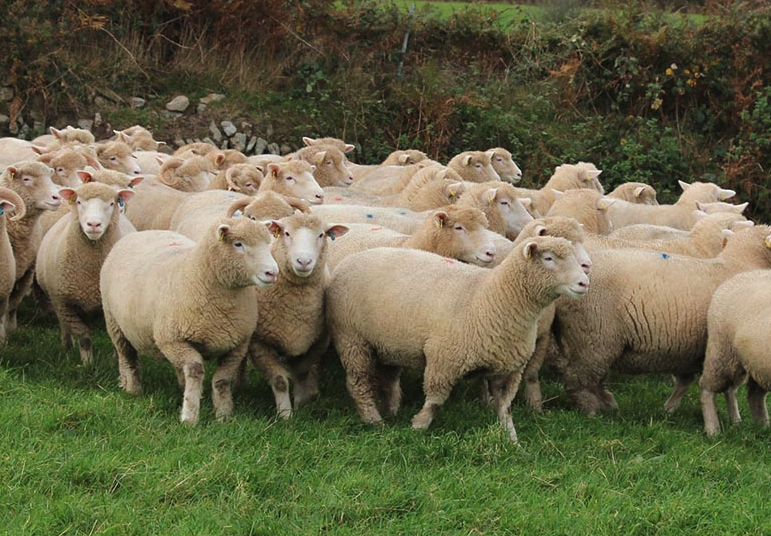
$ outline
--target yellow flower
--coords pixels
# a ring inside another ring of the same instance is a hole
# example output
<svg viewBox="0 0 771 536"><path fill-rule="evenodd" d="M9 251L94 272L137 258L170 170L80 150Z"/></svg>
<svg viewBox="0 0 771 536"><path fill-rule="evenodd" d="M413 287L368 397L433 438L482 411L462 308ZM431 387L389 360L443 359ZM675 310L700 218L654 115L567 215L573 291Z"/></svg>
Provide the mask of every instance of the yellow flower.
<svg viewBox="0 0 771 536"><path fill-rule="evenodd" d="M625 146L627 142L626 138L621 138L620 143L620 145Z"/></svg>
<svg viewBox="0 0 771 536"><path fill-rule="evenodd" d="M689 79L685 82L690 86L693 87L697 85L697 81L694 79Z"/></svg>
<svg viewBox="0 0 771 536"><path fill-rule="evenodd" d="M667 68L665 72L666 75L669 76L673 76L674 73L672 69L671 68Z"/></svg>

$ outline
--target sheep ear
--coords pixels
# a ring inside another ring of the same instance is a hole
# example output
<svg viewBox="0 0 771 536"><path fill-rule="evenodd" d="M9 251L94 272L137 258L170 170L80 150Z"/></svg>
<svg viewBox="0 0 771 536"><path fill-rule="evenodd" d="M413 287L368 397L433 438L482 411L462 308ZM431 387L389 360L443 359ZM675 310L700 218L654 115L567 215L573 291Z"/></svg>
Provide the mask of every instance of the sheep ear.
<svg viewBox="0 0 771 536"><path fill-rule="evenodd" d="M267 169L269 173L272 178L276 178L278 175L279 170L279 166L274 163L270 163L272 164L268 164Z"/></svg>
<svg viewBox="0 0 771 536"><path fill-rule="evenodd" d="M398 162L402 165L404 165L408 163L410 157L409 154L405 154L407 153L399 155L398 160Z"/></svg>
<svg viewBox="0 0 771 536"><path fill-rule="evenodd" d="M31 147L32 151L39 155L43 155L51 152L47 149L49 148L33 145Z"/></svg>
<svg viewBox="0 0 771 536"><path fill-rule="evenodd" d="M435 225L439 228L443 228L449 219L449 213L442 211L438 211L434 213L434 221Z"/></svg>
<svg viewBox="0 0 771 536"><path fill-rule="evenodd" d="M58 193L63 199L71 204L73 204L77 198L77 193L74 189L70 188L60 188Z"/></svg>
<svg viewBox="0 0 771 536"><path fill-rule="evenodd" d="M16 207L17 206L13 203L5 199L0 198L0 215L2 215L7 211L15 211Z"/></svg>
<svg viewBox="0 0 771 536"><path fill-rule="evenodd" d="M331 224L326 227L325 233L330 239L334 241L335 239L340 237L344 235L349 231L349 227L339 224Z"/></svg>
<svg viewBox="0 0 771 536"><path fill-rule="evenodd" d="M719 200L723 201L730 198L734 197L737 193L733 190L727 189L720 189L719 194Z"/></svg>
<svg viewBox="0 0 771 536"><path fill-rule="evenodd" d="M221 167L224 162L225 162L226 156L224 153L220 152L216 155L214 163L217 168Z"/></svg>
<svg viewBox="0 0 771 536"><path fill-rule="evenodd" d="M93 174L87 171L78 171L77 174L78 176L84 184L95 182L95 178L94 178Z"/></svg>
<svg viewBox="0 0 771 536"><path fill-rule="evenodd" d="M602 172L602 170L587 170L587 176L589 180L597 179L599 177Z"/></svg>
<svg viewBox="0 0 771 536"><path fill-rule="evenodd" d="M565 193L562 191L554 189L551 189L553 195L555 199L561 199L563 196L564 198Z"/></svg>
<svg viewBox="0 0 771 536"><path fill-rule="evenodd" d="M532 206L532 199L528 197L524 197L526 198L518 198L517 200L521 205L527 209L530 209Z"/></svg>
<svg viewBox="0 0 771 536"><path fill-rule="evenodd" d="M492 205L494 202L497 196L498 192L498 188L491 188L486 191L484 196L487 203L487 205Z"/></svg>
<svg viewBox="0 0 771 536"><path fill-rule="evenodd" d="M484 153L492 160L495 155L495 150L493 149L491 149L489 150Z"/></svg>
<svg viewBox="0 0 771 536"><path fill-rule="evenodd" d="M732 228L733 229L738 229L749 228L754 227L755 223L753 221L749 220L745 220L743 221L738 221L733 223Z"/></svg>
<svg viewBox="0 0 771 536"><path fill-rule="evenodd" d="M50 133L57 139L61 139L62 135L63 135L63 131L59 130L52 126L49 129Z"/></svg>
<svg viewBox="0 0 771 536"><path fill-rule="evenodd" d="M14 180L17 175L18 177L18 171L16 167L12 166L8 166L5 170L5 174L6 172L10 181Z"/></svg>
<svg viewBox="0 0 771 536"><path fill-rule="evenodd" d="M87 165L89 165L96 169L103 169L103 167L95 157L89 153L82 153L86 159Z"/></svg>
<svg viewBox="0 0 771 536"><path fill-rule="evenodd" d="M645 188L641 186L634 189L633 194L635 198L639 198L643 193L645 189Z"/></svg>
<svg viewBox="0 0 771 536"><path fill-rule="evenodd" d="M347 153L351 152L355 149L355 145L351 144L345 144L344 151L342 152Z"/></svg>
<svg viewBox="0 0 771 536"><path fill-rule="evenodd" d="M326 156L327 152L328 151L320 151L314 155L314 160L318 166L319 165L324 162L323 161Z"/></svg>
<svg viewBox="0 0 771 536"><path fill-rule="evenodd" d="M745 203L734 205L734 207L732 210L738 214L742 214L747 207L749 202L745 202Z"/></svg>
<svg viewBox="0 0 771 536"><path fill-rule="evenodd" d="M53 153L41 153L43 154L38 153L37 161L40 162L47 164L50 164L52 159L53 159L54 155Z"/></svg>
<svg viewBox="0 0 771 536"><path fill-rule="evenodd" d="M683 182L685 181L679 180L678 179L678 183L684 192L686 190L690 187L690 184Z"/></svg>
<svg viewBox="0 0 771 536"><path fill-rule="evenodd" d="M126 201L135 195L134 191L130 189L122 189L117 192L117 198L119 199L119 203L122 207Z"/></svg>
<svg viewBox="0 0 771 536"><path fill-rule="evenodd" d="M533 241L529 241L531 242L526 243L522 251L525 259L531 259L534 253L536 253L538 249L537 243Z"/></svg>
<svg viewBox="0 0 771 536"><path fill-rule="evenodd" d="M546 236L547 232L547 227L544 225L536 225L534 229L534 236Z"/></svg>
<svg viewBox="0 0 771 536"><path fill-rule="evenodd" d="M117 141L119 141L123 142L127 144L131 141L131 137L121 131L115 133L117 133Z"/></svg>
<svg viewBox="0 0 771 536"><path fill-rule="evenodd" d="M301 138L306 146L311 146L315 143L315 139L309 137L305 137L305 136Z"/></svg>
<svg viewBox="0 0 771 536"><path fill-rule="evenodd" d="M469 166L471 165L471 161L473 157L472 155L466 155L462 160L463 165L465 166Z"/></svg>
<svg viewBox="0 0 771 536"><path fill-rule="evenodd" d="M281 234L283 230L283 226L279 221L275 220L270 221L265 223L268 229L274 238L278 238Z"/></svg>
<svg viewBox="0 0 771 536"><path fill-rule="evenodd" d="M765 246L770 249L771 249L771 235L769 235L765 238L764 242Z"/></svg>
<svg viewBox="0 0 771 536"><path fill-rule="evenodd" d="M230 233L231 229L230 225L224 223L219 225L216 231L216 236L219 241L224 241L227 235Z"/></svg>
<svg viewBox="0 0 771 536"><path fill-rule="evenodd" d="M617 200L613 198L601 197L603 198L598 199L596 206L597 210L606 210Z"/></svg>
<svg viewBox="0 0 771 536"><path fill-rule="evenodd" d="M448 197L452 199L456 199L463 193L464 189L462 182L456 182L445 185L445 192Z"/></svg>
<svg viewBox="0 0 771 536"><path fill-rule="evenodd" d="M129 188L132 188L141 183L145 178L146 177L141 176L137 176L132 178L129 182Z"/></svg>

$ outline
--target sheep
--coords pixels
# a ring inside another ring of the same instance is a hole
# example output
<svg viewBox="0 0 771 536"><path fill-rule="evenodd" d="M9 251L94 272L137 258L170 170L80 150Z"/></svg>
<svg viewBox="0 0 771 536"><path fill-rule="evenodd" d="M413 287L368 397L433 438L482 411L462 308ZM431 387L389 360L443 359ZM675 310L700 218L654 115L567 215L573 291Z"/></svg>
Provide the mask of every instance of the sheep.
<svg viewBox="0 0 771 536"><path fill-rule="evenodd" d="M129 189L118 190L106 184L91 182L74 189L66 188L59 189L59 195L70 204L71 213L60 220L44 235L36 259L36 281L50 300L60 325L62 346L65 350L71 347L73 338L78 341L80 356L83 364L88 365L93 362L92 330L87 318L101 312L101 297L99 287L99 272L106 257L115 243L129 232L133 232L133 227L123 228L119 225L120 209L135 192Z"/></svg>
<svg viewBox="0 0 771 536"><path fill-rule="evenodd" d="M380 165L383 166L405 166L417 163L426 160L428 157L424 152L412 149L406 150L396 150L389 154Z"/></svg>
<svg viewBox="0 0 771 536"><path fill-rule="evenodd" d="M292 215L297 211L309 214L311 213L311 206L303 200L284 196L271 191L263 192L253 197L248 197L240 199L231 204L228 208L227 214L229 217L234 216L238 211L243 217L248 217L256 221L261 221L269 219L280 219Z"/></svg>
<svg viewBox="0 0 771 536"><path fill-rule="evenodd" d="M278 268L270 253L271 236L266 226L246 218L223 218L214 224L198 243L172 231L151 231L132 233L116 243L103 265L100 275L101 295L107 330L118 357L121 388L134 395L141 391L138 353L165 357L175 369L180 384L185 389L180 420L189 425L197 423L204 375L204 359L217 358L217 366L212 382L212 396L217 420L226 420L233 411L231 386L235 375L245 355L258 318L258 308L253 286L268 286L276 281Z"/></svg>
<svg viewBox="0 0 771 536"><path fill-rule="evenodd" d="M499 181L502 179L491 165L491 154L480 151L467 151L457 154L448 162L447 166L455 171L463 180L471 182L478 182Z"/></svg>
<svg viewBox="0 0 771 536"><path fill-rule="evenodd" d="M517 438L509 407L519 385L523 370L534 349L537 320L542 310L562 294L577 298L587 293L589 281L576 259L574 247L563 238L535 237L512 252L501 265L492 270L464 264L423 251L392 248L377 248L349 256L334 271L327 293L327 318L333 342L345 370L347 387L363 420L372 424L382 424L381 410L397 413L401 397L399 382L400 369L405 366L424 370L425 405L412 420L413 429L426 429L458 380L471 372L481 372L490 378L498 419L511 440L516 442ZM383 401L375 393L384 393Z"/></svg>
<svg viewBox="0 0 771 536"><path fill-rule="evenodd" d="M745 272L734 276L720 285L712 297L707 314L707 339L703 371L699 383L701 402L705 431L708 436L717 435L720 431L715 398L717 393L724 392L730 418L735 424L741 421L737 399L737 388L747 379L747 401L753 421L765 427L769 427L769 416L765 401L767 392L771 389L771 368L768 358L768 336L770 328L771 273L768 269Z"/></svg>
<svg viewBox="0 0 771 536"><path fill-rule="evenodd" d="M303 137L302 139L305 145L310 147L327 146L331 146L344 153L352 152L355 148L354 144L349 144L338 138L330 137L315 138Z"/></svg>
<svg viewBox="0 0 771 536"><path fill-rule="evenodd" d="M344 223L354 223L380 225L405 234L411 234L421 225L427 213L417 213L404 208L355 205L325 205L312 206L312 212L327 221L334 221Z"/></svg>
<svg viewBox="0 0 771 536"><path fill-rule="evenodd" d="M183 192L199 192L208 189L210 182L210 173L211 167L208 159L201 156L192 156L184 160L178 157L173 157L165 161L160 169L159 178L164 184Z"/></svg>
<svg viewBox="0 0 771 536"><path fill-rule="evenodd" d="M158 175L163 164L172 157L170 155L155 151L135 150L133 154L137 161L141 174L146 175Z"/></svg>
<svg viewBox="0 0 771 536"><path fill-rule="evenodd" d="M57 210L61 203L57 188L51 180L53 170L43 163L26 161L14 166L7 167L0 178L0 185L14 191L23 201L25 208L24 217L7 221L7 230L14 254L16 279L9 301L8 311L6 317L6 330L9 335L16 327L16 312L19 305L32 286L34 275L34 261L43 235L39 222L41 215L47 210Z"/></svg>
<svg viewBox="0 0 771 536"><path fill-rule="evenodd" d="M314 146L310 146L301 149L296 152L289 161L296 160L304 161L314 166L313 171L313 175L315 179L320 186L348 186L354 181L350 171L346 166L346 159L343 153L339 150L333 147L325 147L321 149Z"/></svg>
<svg viewBox="0 0 771 536"><path fill-rule="evenodd" d="M546 216L560 216L573 217L583 225L586 232L590 233L606 235L612 231L612 224L608 215L609 208L618 200L605 197L595 190L585 189L573 189L563 192L554 191L555 200Z"/></svg>
<svg viewBox="0 0 771 536"><path fill-rule="evenodd" d="M678 237L644 240L624 240L608 236L590 235L586 243L590 249L633 248L652 249L663 252L701 258L715 257L722 251L727 239L740 229L754 226L754 222L746 220L738 214L725 212L704 215L692 228L685 237Z"/></svg>
<svg viewBox="0 0 771 536"><path fill-rule="evenodd" d="M188 196L178 205L169 221L168 229L177 232L197 241L208 231L212 223L224 216L232 217L236 211L229 208L239 202L238 208L245 207L256 200L252 198L235 192L220 190L211 190ZM290 207L289 214L294 212Z"/></svg>
<svg viewBox="0 0 771 536"><path fill-rule="evenodd" d="M196 194L181 191L166 185L155 177L149 177L134 188L136 194L132 200L132 208L125 214L131 223L138 231L151 230L168 230L170 226L170 221L179 205L189 197Z"/></svg>
<svg viewBox="0 0 771 536"><path fill-rule="evenodd" d="M616 229L611 232L609 236L615 238L626 240L646 240L664 238L662 239L673 238L685 238L689 235L689 231L666 226L647 224L633 224Z"/></svg>
<svg viewBox="0 0 771 536"><path fill-rule="evenodd" d="M424 168L434 165L442 166L437 162L427 159L417 163L403 166L399 165L361 166L353 169L354 182L350 186L351 190L367 194L380 195L391 195L398 194L417 172ZM459 175L457 180L462 180Z"/></svg>
<svg viewBox="0 0 771 536"><path fill-rule="evenodd" d="M151 132L138 124L122 130L114 130L118 140L128 144L134 152L139 151L155 152L163 145L165 145L165 142L155 140Z"/></svg>
<svg viewBox="0 0 771 536"><path fill-rule="evenodd" d="M218 150L217 147L209 143L203 142L195 142L180 146L179 148L172 153L172 157L173 156L179 157L190 151L199 156L204 156L210 152Z"/></svg>
<svg viewBox="0 0 771 536"><path fill-rule="evenodd" d="M93 134L87 130L70 126L68 126L63 129L59 130L53 127L49 127L50 134L55 138L53 148L57 148L62 146L75 144L86 145L93 145L95 142L95 138Z"/></svg>
<svg viewBox="0 0 771 536"><path fill-rule="evenodd" d="M256 300L263 313L251 338L247 355L254 366L268 381L273 391L279 417L290 418L292 411L289 389L290 380L294 382L294 395L295 407L299 407L318 394L318 376L322 357L329 343L324 314L324 294L328 278L326 259L329 238L333 241L348 232L347 226L326 223L315 215L299 213L271 223L270 228L276 238L270 250L279 267L279 277L274 285L256 291Z"/></svg>
<svg viewBox="0 0 771 536"><path fill-rule="evenodd" d="M37 157L36 161L43 162L55 170L52 179L56 185L74 188L78 186L82 183L76 172L84 169L88 166L98 169L102 168L101 164L88 152L74 149L70 147L65 147L56 151L45 153Z"/></svg>
<svg viewBox="0 0 771 536"><path fill-rule="evenodd" d="M119 141L110 141L98 144L95 148L97 160L104 168L122 172L128 174L140 175L142 171L132 150L127 144Z"/></svg>
<svg viewBox="0 0 771 536"><path fill-rule="evenodd" d="M34 161L38 157L40 153L34 149L37 147L28 141L10 137L0 138L0 171L8 166L25 161Z"/></svg>
<svg viewBox="0 0 771 536"><path fill-rule="evenodd" d="M521 181L522 177L522 171L513 160L512 155L508 150L500 147L496 147L486 151L490 156L492 167L499 176L501 181L507 181L511 183L517 183Z"/></svg>
<svg viewBox="0 0 771 536"><path fill-rule="evenodd" d="M9 299L16 280L16 266L11 243L8 235L6 221L8 212L14 212L14 216L9 219L17 221L23 218L26 210L24 202L20 196L14 191L4 187L0 187L0 345L4 344L6 339L6 317L9 305Z"/></svg>
<svg viewBox="0 0 771 536"><path fill-rule="evenodd" d="M285 162L285 158L280 155L268 154L260 154L258 155L252 155L247 157L247 163L254 165L263 170L263 171L267 169L268 164L275 163L280 163Z"/></svg>
<svg viewBox="0 0 771 536"><path fill-rule="evenodd" d="M608 407L618 407L613 395L604 388L603 382L611 370L629 373L657 372L674 374L677 380L674 392L665 405L667 411L675 411L694 376L702 367L707 336L707 310L712 294L722 281L739 272L771 267L771 226L758 225L736 232L728 241L722 252L716 258L700 259L641 249L622 249L593 252L592 291L582 302L557 302L556 336L565 358L560 367L563 384L568 394L581 410L590 415Z"/></svg>
<svg viewBox="0 0 771 536"><path fill-rule="evenodd" d="M696 209L702 212L709 214L717 212L732 212L738 214L742 214L748 205L748 202L737 204L733 204L720 201L710 202L702 202L696 201Z"/></svg>
<svg viewBox="0 0 771 536"><path fill-rule="evenodd" d="M620 185L607 195L607 197L621 199L631 203L645 204L650 205L658 205L656 190L648 184L636 182L628 182Z"/></svg>
<svg viewBox="0 0 771 536"><path fill-rule="evenodd" d="M481 266L487 266L496 259L496 248L487 232L487 219L479 209L449 205L432 212L412 235L407 235L379 226L359 224L351 226L351 230L343 237L331 244L327 264L332 271L344 258L357 252L378 247L396 247L425 250L446 257Z"/></svg>
<svg viewBox="0 0 771 536"><path fill-rule="evenodd" d="M287 196L305 200L312 204L321 204L324 200L324 192L314 177L314 167L303 160L295 160L279 163L272 163L267 166L265 176L259 187L257 192L273 191Z"/></svg>
<svg viewBox="0 0 771 536"><path fill-rule="evenodd" d="M456 181L451 178L443 178L443 173L434 178L421 181L412 181L404 191L388 203L394 206L403 207L416 212L431 210L440 206L456 203L465 190L465 186L463 182Z"/></svg>
<svg viewBox="0 0 771 536"><path fill-rule="evenodd" d="M219 189L239 192L248 195L253 195L257 192L264 177L263 172L256 166L246 163L242 163L233 165L224 170L220 170L215 177L210 183L208 189Z"/></svg>
<svg viewBox="0 0 771 536"><path fill-rule="evenodd" d="M477 184L469 184L459 198L457 202L458 206L466 206L478 208L484 212L489 222L489 229L510 239L516 238L526 224L534 219L527 209L532 204L529 198L518 197L515 189L510 184L498 181Z"/></svg>
<svg viewBox="0 0 771 536"><path fill-rule="evenodd" d="M724 189L713 183L696 182L689 184L682 181L678 181L683 191L677 202L672 205L647 205L631 203L618 199L608 209L609 216L615 229L628 225L639 223L644 223L658 225L664 225L684 230L690 229L696 221L693 211L697 209L696 202L706 202L723 201L735 195L733 190Z"/></svg>
<svg viewBox="0 0 771 536"><path fill-rule="evenodd" d="M530 197L537 216L547 215L555 199L554 190L562 192L574 189L585 189L594 190L604 195L604 189L598 178L602 171L597 169L592 163L579 162L578 164L563 164L556 167L554 173L543 187L538 190L521 188L517 189L519 197Z"/></svg>
<svg viewBox="0 0 771 536"><path fill-rule="evenodd" d="M409 191L436 179L447 179L462 183L463 178L454 170L437 162L425 160L417 164L401 167L398 173L389 178L382 175L371 174L364 179L356 183L351 189L381 196L392 195L396 196L403 195L410 195ZM389 168L381 168L385 171Z"/></svg>

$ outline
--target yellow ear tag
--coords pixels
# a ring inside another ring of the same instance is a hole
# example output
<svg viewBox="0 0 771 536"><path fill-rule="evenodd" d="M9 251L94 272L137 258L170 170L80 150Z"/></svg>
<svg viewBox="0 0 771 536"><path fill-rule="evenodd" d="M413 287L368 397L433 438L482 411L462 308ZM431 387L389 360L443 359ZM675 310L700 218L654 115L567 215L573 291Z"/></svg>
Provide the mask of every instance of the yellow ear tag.
<svg viewBox="0 0 771 536"><path fill-rule="evenodd" d="M72 205L76 202L75 201L72 197L68 200L68 204Z"/></svg>
<svg viewBox="0 0 771 536"><path fill-rule="evenodd" d="M454 190L450 189L449 191L449 195L451 198L455 197L456 193Z"/></svg>
<svg viewBox="0 0 771 536"><path fill-rule="evenodd" d="M274 170L272 170L271 174L272 178L276 178L277 176L277 172L274 168Z"/></svg>
<svg viewBox="0 0 771 536"><path fill-rule="evenodd" d="M601 210L605 210L608 208L608 204L604 201L599 201L598 205L598 209Z"/></svg>
<svg viewBox="0 0 771 536"><path fill-rule="evenodd" d="M10 180L14 180L15 177L15 173L12 171L10 171L9 174Z"/></svg>
<svg viewBox="0 0 771 536"><path fill-rule="evenodd" d="M442 228L444 223L444 220L443 219L439 219L438 221L439 223L439 227Z"/></svg>
<svg viewBox="0 0 771 536"><path fill-rule="evenodd" d="M224 234L220 233L219 232L218 240L220 241L224 241Z"/></svg>
<svg viewBox="0 0 771 536"><path fill-rule="evenodd" d="M492 204L494 202L495 196L493 195L489 195L488 198L488 204Z"/></svg>
<svg viewBox="0 0 771 536"><path fill-rule="evenodd" d="M280 230L278 229L277 228L274 232L273 236L276 240L280 235Z"/></svg>
<svg viewBox="0 0 771 536"><path fill-rule="evenodd" d="M764 243L767 248L771 249L771 235L767 237L766 238L764 242Z"/></svg>
<svg viewBox="0 0 771 536"><path fill-rule="evenodd" d="M530 247L527 247L526 250L525 258L529 260L532 256L532 252Z"/></svg>

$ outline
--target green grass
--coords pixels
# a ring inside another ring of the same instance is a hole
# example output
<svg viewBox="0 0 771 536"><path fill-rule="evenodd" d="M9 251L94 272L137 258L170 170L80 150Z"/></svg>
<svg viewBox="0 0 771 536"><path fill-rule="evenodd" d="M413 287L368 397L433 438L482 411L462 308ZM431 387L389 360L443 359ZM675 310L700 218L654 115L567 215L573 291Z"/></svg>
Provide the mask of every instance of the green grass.
<svg viewBox="0 0 771 536"><path fill-rule="evenodd" d="M203 402L200 425L189 429L178 423L181 398L172 369L166 362L144 359L144 395L135 398L120 392L109 339L100 327L95 344L97 366L82 368L76 351L61 353L56 323L27 303L19 327L0 356L0 535L88 535L409 534L698 534L702 535L771 533L769 432L747 422L730 428L715 441L704 437L697 397L692 391L674 417L660 409L671 387L658 377L614 377L610 385L621 406L620 411L592 420L573 411L553 377L544 383L548 411L536 416L517 402L513 412L522 447L510 445L491 411L480 404L478 381L461 382L427 433L412 432L408 421L421 405L420 380L415 374L405 377L405 409L381 431L362 425L346 392L341 367L330 358L322 388L322 397L287 421L275 420L272 396L266 383L252 371L247 387L236 393L234 418L226 424L214 421L208 391Z"/></svg>

